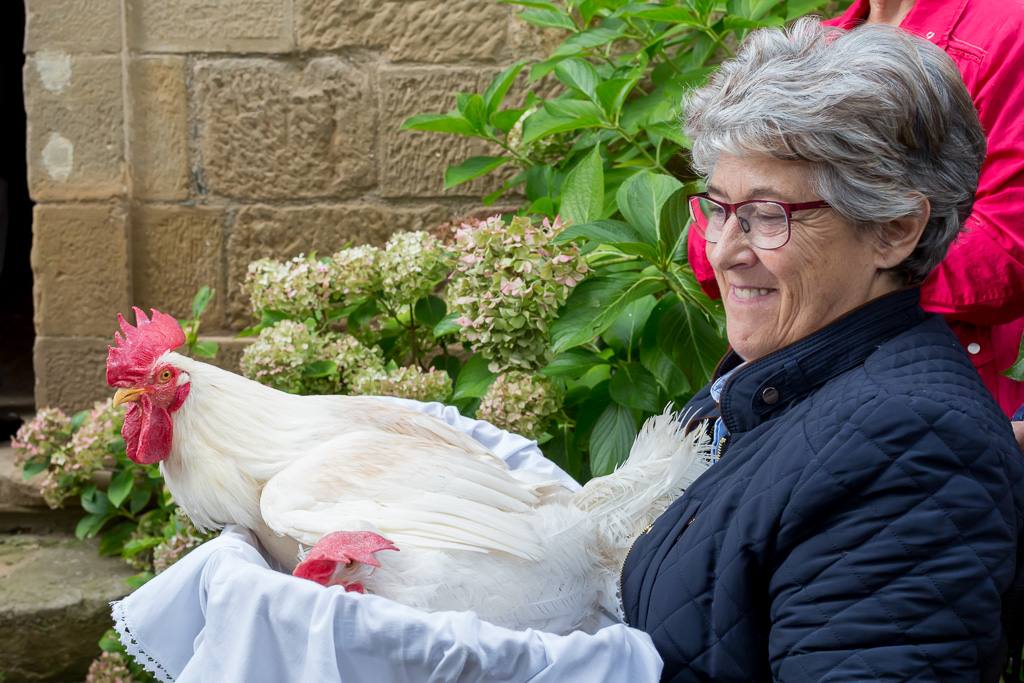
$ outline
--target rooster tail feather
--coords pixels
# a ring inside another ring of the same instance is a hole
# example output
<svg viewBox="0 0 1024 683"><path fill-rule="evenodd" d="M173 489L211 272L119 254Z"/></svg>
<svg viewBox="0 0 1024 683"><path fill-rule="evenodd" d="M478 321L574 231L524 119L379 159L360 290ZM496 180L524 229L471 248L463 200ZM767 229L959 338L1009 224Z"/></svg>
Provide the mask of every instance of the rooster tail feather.
<svg viewBox="0 0 1024 683"><path fill-rule="evenodd" d="M625 554L635 538L711 465L710 438L701 429L685 434L687 416L676 413L670 403L661 414L650 417L642 427L625 462L611 474L591 480L574 497L573 502L596 524L603 542L601 551L611 557Z"/></svg>

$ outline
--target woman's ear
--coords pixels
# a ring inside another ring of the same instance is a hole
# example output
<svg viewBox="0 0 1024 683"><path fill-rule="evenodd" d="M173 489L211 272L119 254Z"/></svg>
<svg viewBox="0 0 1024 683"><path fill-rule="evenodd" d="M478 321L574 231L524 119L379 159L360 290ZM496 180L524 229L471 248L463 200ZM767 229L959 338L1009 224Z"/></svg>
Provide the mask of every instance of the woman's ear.
<svg viewBox="0 0 1024 683"><path fill-rule="evenodd" d="M920 240L930 215L930 203L927 198L921 197L921 208L917 215L900 218L879 226L876 253L876 266L881 270L894 268L908 258L914 250Z"/></svg>

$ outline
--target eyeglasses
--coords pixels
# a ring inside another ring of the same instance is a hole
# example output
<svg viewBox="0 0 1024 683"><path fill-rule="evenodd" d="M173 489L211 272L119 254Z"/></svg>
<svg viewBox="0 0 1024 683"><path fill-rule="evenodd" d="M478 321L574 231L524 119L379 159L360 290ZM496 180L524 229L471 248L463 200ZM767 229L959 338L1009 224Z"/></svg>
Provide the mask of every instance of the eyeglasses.
<svg viewBox="0 0 1024 683"><path fill-rule="evenodd" d="M788 243L791 233L791 216L794 211L831 207L825 200L801 203L792 203L770 200L750 200L732 204L712 199L705 193L689 195L689 206L693 223L707 242L716 244L721 238L730 215L736 214L740 228L750 243L755 247L766 250L778 249Z"/></svg>

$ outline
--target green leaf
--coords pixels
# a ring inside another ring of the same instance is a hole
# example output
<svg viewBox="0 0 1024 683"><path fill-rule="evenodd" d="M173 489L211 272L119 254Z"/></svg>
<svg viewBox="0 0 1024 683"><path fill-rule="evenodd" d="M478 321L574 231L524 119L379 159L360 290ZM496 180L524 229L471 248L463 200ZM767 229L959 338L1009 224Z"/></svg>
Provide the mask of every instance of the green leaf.
<svg viewBox="0 0 1024 683"><path fill-rule="evenodd" d="M557 133L570 131L600 126L601 122L599 116L587 116L553 115L545 108L541 108L532 114L524 121L522 144L529 144L541 138ZM596 106L591 103L582 103L589 104L596 110Z"/></svg>
<svg viewBox="0 0 1024 683"><path fill-rule="evenodd" d="M626 459L638 432L636 422L630 409L616 403L612 403L606 407L594 425L589 441L591 471L594 476L603 476L609 474Z"/></svg>
<svg viewBox="0 0 1024 683"><path fill-rule="evenodd" d="M550 74L561 61L567 57L560 56L558 57L552 57L546 60L536 63L531 66L527 82L534 83Z"/></svg>
<svg viewBox="0 0 1024 683"><path fill-rule="evenodd" d="M208 340L203 340L196 343L193 348L193 354L199 358L214 358L219 350L219 343Z"/></svg>
<svg viewBox="0 0 1024 683"><path fill-rule="evenodd" d="M770 16L759 19L751 19L735 16L726 16L723 20L723 24L724 28L730 31L738 31L753 30L761 28L783 26L786 20L781 17Z"/></svg>
<svg viewBox="0 0 1024 683"><path fill-rule="evenodd" d="M563 186L560 210L560 214L573 224L586 223L600 218L604 204L604 180L603 163L599 146L595 146L590 153L581 159L569 173Z"/></svg>
<svg viewBox="0 0 1024 683"><path fill-rule="evenodd" d="M136 590L153 578L154 574L149 571L143 571L125 579L125 583L133 590Z"/></svg>
<svg viewBox="0 0 1024 683"><path fill-rule="evenodd" d="M80 519L75 528L75 535L80 540L84 540L93 536L98 532L105 522L106 518L105 514L95 513L91 513Z"/></svg>
<svg viewBox="0 0 1024 683"><path fill-rule="evenodd" d="M617 193L618 206L629 223L641 233L644 242L653 246L657 246L663 205L683 184L669 176L645 171L636 174L623 183Z"/></svg>
<svg viewBox="0 0 1024 683"><path fill-rule="evenodd" d="M567 86L576 90L592 100L596 100L596 89L600 81L597 71L591 63L583 59L573 58L559 62L554 70L558 80Z"/></svg>
<svg viewBox="0 0 1024 683"><path fill-rule="evenodd" d="M679 247L679 243L685 233L685 229L690 219L688 200L690 188L684 186L669 196L662 207L659 222L659 252L664 261L670 260Z"/></svg>
<svg viewBox="0 0 1024 683"><path fill-rule="evenodd" d="M209 303L213 296L214 292L209 286L202 286L197 292L193 300L191 309L192 313L192 317L197 319L201 317L207 308Z"/></svg>
<svg viewBox="0 0 1024 683"><path fill-rule="evenodd" d="M576 32L577 28L570 17L560 11L545 9L533 9L524 11L519 14L519 18L526 22L536 26L547 28L553 28Z"/></svg>
<svg viewBox="0 0 1024 683"><path fill-rule="evenodd" d="M685 295L687 302L696 306L712 320L716 320L720 328L724 325L724 312L720 301L713 301L706 295L698 284L691 268L672 264L664 274L670 282L673 289L676 293Z"/></svg>
<svg viewBox="0 0 1024 683"><path fill-rule="evenodd" d="M631 362L618 367L610 382L609 391L612 400L621 405L650 413L658 412L663 406L659 406L659 386L654 376L638 362Z"/></svg>
<svg viewBox="0 0 1024 683"><path fill-rule="evenodd" d="M492 126L502 132L509 132L519 120L525 112L525 108L510 109L500 110L492 113L489 120Z"/></svg>
<svg viewBox="0 0 1024 683"><path fill-rule="evenodd" d="M755 20L763 17L776 6L780 4L783 0L728 0L727 7L727 13L747 19Z"/></svg>
<svg viewBox="0 0 1024 683"><path fill-rule="evenodd" d="M494 114L503 102L507 93L524 66L524 62L516 62L499 73L491 82L488 86L483 95L483 100L487 119L489 122Z"/></svg>
<svg viewBox="0 0 1024 683"><path fill-rule="evenodd" d="M685 4L690 7L702 22L714 8L716 0L685 0Z"/></svg>
<svg viewBox="0 0 1024 683"><path fill-rule="evenodd" d="M595 366L608 364L608 361L592 350L581 348L574 348L556 355L539 373L545 376L554 377L579 378Z"/></svg>
<svg viewBox="0 0 1024 683"><path fill-rule="evenodd" d="M338 374L338 368L336 362L328 360L319 360L308 363L302 368L302 376L309 379L330 377Z"/></svg>
<svg viewBox="0 0 1024 683"><path fill-rule="evenodd" d="M474 93L458 93L456 96L456 108L476 131L482 132L486 121L486 112L483 98L480 94Z"/></svg>
<svg viewBox="0 0 1024 683"><path fill-rule="evenodd" d="M262 316L260 325L266 327L274 325L283 320L290 319L289 315L283 312L265 309L261 313Z"/></svg>
<svg viewBox="0 0 1024 683"><path fill-rule="evenodd" d="M564 118L572 118L590 121L601 122L603 118L603 111L593 102L581 99L559 98L561 99L550 100L544 103L544 110L553 116Z"/></svg>
<svg viewBox="0 0 1024 683"><path fill-rule="evenodd" d="M112 629L108 629L101 638L98 643L98 644L102 652L121 652L123 649L116 631Z"/></svg>
<svg viewBox="0 0 1024 683"><path fill-rule="evenodd" d="M22 476L23 480L28 480L47 469L48 465L45 459L33 459L25 462L22 469Z"/></svg>
<svg viewBox="0 0 1024 683"><path fill-rule="evenodd" d="M129 509L132 515L137 514L145 508L151 496L152 490L148 482L144 482L133 487L130 496Z"/></svg>
<svg viewBox="0 0 1024 683"><path fill-rule="evenodd" d="M620 111L626 98L638 82L638 78L618 78L606 80L598 85L596 89L596 97L609 119L618 121Z"/></svg>
<svg viewBox="0 0 1024 683"><path fill-rule="evenodd" d="M251 326L247 327L238 332L236 336L238 338L244 338L249 337L256 336L262 331L263 327L262 325L258 324Z"/></svg>
<svg viewBox="0 0 1024 683"><path fill-rule="evenodd" d="M416 302L414 309L415 317L417 322L424 325L432 328L438 324L445 317L447 310L445 302L436 296L429 295Z"/></svg>
<svg viewBox="0 0 1024 683"><path fill-rule="evenodd" d="M379 313L376 302L373 298L369 298L362 303L349 313L347 321L349 331L357 330L365 325Z"/></svg>
<svg viewBox="0 0 1024 683"><path fill-rule="evenodd" d="M115 507L119 507L126 499L129 495L132 489L134 481L133 470L122 470L113 477L107 492L107 496L111 504Z"/></svg>
<svg viewBox="0 0 1024 683"><path fill-rule="evenodd" d="M497 0L502 4L508 4L540 9L546 9L552 11L558 11L558 7L554 3L541 0Z"/></svg>
<svg viewBox="0 0 1024 683"><path fill-rule="evenodd" d="M462 327L457 321L460 315L457 311L449 313L435 325L432 332L435 339L458 332Z"/></svg>
<svg viewBox="0 0 1024 683"><path fill-rule="evenodd" d="M446 169L444 188L448 189L486 174L494 170L509 161L511 157L499 156L474 156L457 165L450 166Z"/></svg>
<svg viewBox="0 0 1024 683"><path fill-rule="evenodd" d="M648 325L640 344L640 362L653 375L669 397L673 397L691 391L692 387L685 375L672 360L669 356L662 351L658 343L656 325ZM655 329L654 336L648 336L648 329Z"/></svg>
<svg viewBox="0 0 1024 683"><path fill-rule="evenodd" d="M816 11L823 9L829 4L829 0L787 0L785 16L787 22Z"/></svg>
<svg viewBox="0 0 1024 683"><path fill-rule="evenodd" d="M1002 374L1016 381L1024 381L1024 339L1022 339L1019 349L1018 359Z"/></svg>
<svg viewBox="0 0 1024 683"><path fill-rule="evenodd" d="M71 419L70 424L72 432L77 431L84 423L88 416L88 411L83 410L74 414Z"/></svg>
<svg viewBox="0 0 1024 683"><path fill-rule="evenodd" d="M613 41L624 33L625 28L624 24L618 27L612 28L601 26L570 36L558 46L552 54L553 57L574 56L592 48L601 46Z"/></svg>
<svg viewBox="0 0 1024 683"><path fill-rule="evenodd" d="M638 345L650 315L657 304L657 300L652 295L648 295L632 302L626 306L602 335L603 339L620 353L627 353Z"/></svg>
<svg viewBox="0 0 1024 683"><path fill-rule="evenodd" d="M453 395L454 401L468 398L481 398L497 376L488 369L488 361L479 354L475 354L462 367L456 380Z"/></svg>
<svg viewBox="0 0 1024 683"><path fill-rule="evenodd" d="M604 244L629 243L643 243L643 235L629 224L616 220L606 219L570 226L559 233L553 240L556 244L577 240L581 238Z"/></svg>
<svg viewBox="0 0 1024 683"><path fill-rule="evenodd" d="M689 149L692 145L692 141L684 135L679 125L675 122L655 123L650 124L645 128L649 137L655 136L666 139L684 148Z"/></svg>
<svg viewBox="0 0 1024 683"><path fill-rule="evenodd" d="M123 556L127 557L131 557L158 546L163 540L159 537L150 536L141 538L134 539L125 543L122 552Z"/></svg>
<svg viewBox="0 0 1024 683"><path fill-rule="evenodd" d="M478 132L466 117L456 111L445 114L424 114L411 117L405 120L401 126L401 130L412 130L449 133L466 136L476 136Z"/></svg>
<svg viewBox="0 0 1024 683"><path fill-rule="evenodd" d="M644 296L660 292L665 286L662 278L634 272L623 272L586 280L576 287L563 308L559 318L551 325L552 351L558 353L588 342L605 330L629 303Z"/></svg>
<svg viewBox="0 0 1024 683"><path fill-rule="evenodd" d="M85 510L90 513L102 515L106 514L110 509L110 502L105 492L100 490L94 485L88 485L83 491L80 497L81 506Z"/></svg>
<svg viewBox="0 0 1024 683"><path fill-rule="evenodd" d="M554 205L550 197L541 197L535 201L530 205L525 213L529 215L542 215L553 219L555 215L555 210Z"/></svg>
<svg viewBox="0 0 1024 683"><path fill-rule="evenodd" d="M695 305L682 302L674 296L664 296L659 305L659 310L651 315L658 315L658 337L661 350L686 374L691 386L702 386L707 382L726 348L726 344L715 325Z"/></svg>
<svg viewBox="0 0 1024 683"><path fill-rule="evenodd" d="M123 521L106 530L101 536L98 550L101 556L107 556L120 555L126 541L132 534L136 527L136 523L131 521Z"/></svg>
<svg viewBox="0 0 1024 683"><path fill-rule="evenodd" d="M703 26L699 20L690 10L683 7L671 7L655 5L639 5L626 7L618 13L621 17L638 18L653 21L668 22L682 24L689 26Z"/></svg>

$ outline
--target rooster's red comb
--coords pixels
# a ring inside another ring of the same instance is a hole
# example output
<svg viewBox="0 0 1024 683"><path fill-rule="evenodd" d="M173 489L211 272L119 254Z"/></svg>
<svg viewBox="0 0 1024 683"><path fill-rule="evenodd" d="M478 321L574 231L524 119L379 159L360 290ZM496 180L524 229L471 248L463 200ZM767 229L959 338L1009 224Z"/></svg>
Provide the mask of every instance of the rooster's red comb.
<svg viewBox="0 0 1024 683"><path fill-rule="evenodd" d="M116 387L130 387L137 386L145 382L154 361L167 351L172 350L185 343L185 335L175 318L152 308L149 319L139 307L133 307L136 323L134 327L124 320L122 315L118 314L118 323L122 333L115 333L115 346L108 347L108 356L106 369L108 385Z"/></svg>

